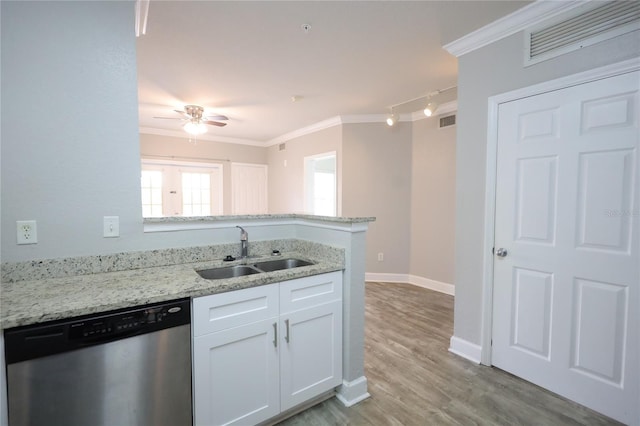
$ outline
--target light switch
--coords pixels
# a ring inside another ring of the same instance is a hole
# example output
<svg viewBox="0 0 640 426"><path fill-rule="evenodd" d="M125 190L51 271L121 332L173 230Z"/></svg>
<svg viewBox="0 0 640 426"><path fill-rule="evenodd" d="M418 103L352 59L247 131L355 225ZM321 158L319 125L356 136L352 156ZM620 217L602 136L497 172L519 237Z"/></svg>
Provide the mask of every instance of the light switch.
<svg viewBox="0 0 640 426"><path fill-rule="evenodd" d="M104 224L103 236L106 238L110 238L119 237L119 216L105 216L103 224Z"/></svg>

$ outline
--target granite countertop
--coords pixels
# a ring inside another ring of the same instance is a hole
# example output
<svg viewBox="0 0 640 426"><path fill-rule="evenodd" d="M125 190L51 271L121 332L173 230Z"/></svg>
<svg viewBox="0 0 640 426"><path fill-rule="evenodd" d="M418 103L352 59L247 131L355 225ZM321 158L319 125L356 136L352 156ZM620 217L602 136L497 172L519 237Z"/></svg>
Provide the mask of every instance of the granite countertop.
<svg viewBox="0 0 640 426"><path fill-rule="evenodd" d="M314 265L227 279L207 280L200 277L195 270L241 264L241 261L227 262L220 260L213 260L119 271L3 283L1 298L0 328L8 328L106 311L187 297L196 297L262 285L334 271L342 270L345 264L335 259L315 258L296 252L283 252L281 258L292 257L312 261ZM269 255L249 259L249 263L265 260L273 260Z"/></svg>
<svg viewBox="0 0 640 426"><path fill-rule="evenodd" d="M322 216L307 214L292 213L288 214L275 214L253 215L234 215L212 216L188 217L177 216L154 218L145 218L144 223L152 224L173 223L213 222L239 221L248 220L253 220L296 219L300 219L314 221L319 221L329 223L351 224L354 223L365 223L375 221L375 217L351 217L329 216Z"/></svg>

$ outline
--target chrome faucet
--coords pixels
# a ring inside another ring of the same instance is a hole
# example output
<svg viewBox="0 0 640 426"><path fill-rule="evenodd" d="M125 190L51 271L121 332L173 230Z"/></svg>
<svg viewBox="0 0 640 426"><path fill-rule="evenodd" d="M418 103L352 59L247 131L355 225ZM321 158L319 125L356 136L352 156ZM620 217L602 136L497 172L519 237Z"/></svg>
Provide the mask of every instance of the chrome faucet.
<svg viewBox="0 0 640 426"><path fill-rule="evenodd" d="M240 255L242 259L246 259L248 256L248 233L242 227L238 226L235 226L241 230L240 243Z"/></svg>

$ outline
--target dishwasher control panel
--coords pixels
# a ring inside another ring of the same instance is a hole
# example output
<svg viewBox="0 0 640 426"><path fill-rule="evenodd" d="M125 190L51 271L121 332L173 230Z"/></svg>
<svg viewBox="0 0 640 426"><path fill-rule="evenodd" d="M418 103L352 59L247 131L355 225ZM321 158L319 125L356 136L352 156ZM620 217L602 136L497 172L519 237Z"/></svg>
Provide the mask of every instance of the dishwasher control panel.
<svg viewBox="0 0 640 426"><path fill-rule="evenodd" d="M176 305L170 305L154 306L136 309L118 314L111 314L104 317L92 318L76 322L70 325L70 339L89 339L124 333L131 334L137 331L148 330L149 328L158 329L167 328L162 324L158 324L163 321L172 323L181 318L180 314L184 308L178 304ZM153 327L157 325L161 327Z"/></svg>
<svg viewBox="0 0 640 426"><path fill-rule="evenodd" d="M7 363L15 362L56 353L104 343L146 333L157 331L190 323L191 315L189 298L178 300L122 309L63 320L49 322L5 330L5 342Z"/></svg>

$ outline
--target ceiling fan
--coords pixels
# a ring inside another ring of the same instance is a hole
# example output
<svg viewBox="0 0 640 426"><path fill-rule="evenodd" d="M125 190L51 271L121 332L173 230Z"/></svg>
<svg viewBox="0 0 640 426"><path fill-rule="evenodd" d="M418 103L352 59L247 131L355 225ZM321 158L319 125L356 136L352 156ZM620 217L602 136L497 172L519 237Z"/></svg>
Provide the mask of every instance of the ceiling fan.
<svg viewBox="0 0 640 426"><path fill-rule="evenodd" d="M228 117L221 115L204 115L204 108L197 105L185 105L183 111L179 110L173 110L176 112L183 115L183 117L152 117L159 119L167 119L180 120L184 122L183 128L188 133L192 135L198 135L207 132L207 125L222 127L228 124L220 121L228 121Z"/></svg>

